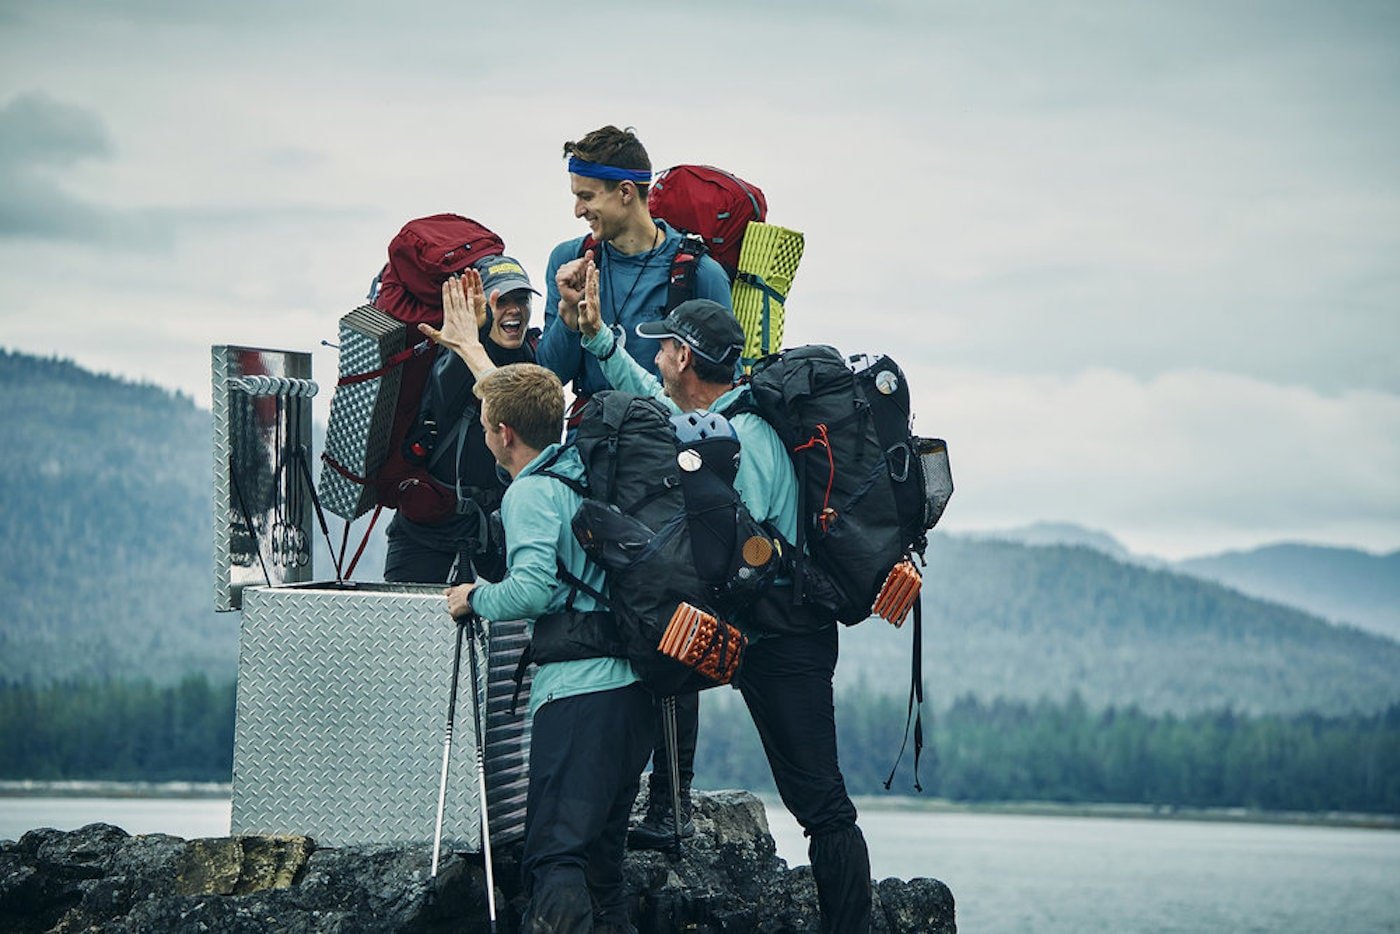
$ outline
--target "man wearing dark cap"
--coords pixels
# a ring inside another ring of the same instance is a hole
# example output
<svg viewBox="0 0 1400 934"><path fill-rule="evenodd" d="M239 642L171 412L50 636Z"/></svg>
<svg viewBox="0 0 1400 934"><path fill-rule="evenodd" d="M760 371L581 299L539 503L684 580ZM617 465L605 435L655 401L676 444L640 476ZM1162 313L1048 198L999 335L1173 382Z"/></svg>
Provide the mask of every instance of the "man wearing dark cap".
<svg viewBox="0 0 1400 934"><path fill-rule="evenodd" d="M751 642L735 680L757 727L779 794L810 840L809 853L821 911L823 931L868 932L871 921L871 881L867 847L838 764L832 680L837 657L837 631L834 619L805 605L795 605L791 585L780 581L757 601L749 613L733 621ZM660 382L631 357L621 341L625 332L605 326L598 309L597 271L589 267L578 319L584 347L599 363L603 374L614 388L667 401L679 411L734 412L728 417L742 445L734 487L754 518L767 522L789 542L796 542L798 489L791 461L775 431L757 414L744 408L750 388L733 382L745 335L730 311L712 301L694 300L681 303L663 319L635 326L634 333L660 342L654 361L662 377Z"/></svg>
<svg viewBox="0 0 1400 934"><path fill-rule="evenodd" d="M457 514L444 522L430 525L408 519L398 511L387 529L388 548L383 578L393 582L444 583L484 578L498 580L504 568L497 543L490 543L487 517L499 506L504 490L477 416L478 410L472 373L456 354L440 354L426 384L420 416L406 443L406 457L411 450L425 465L432 479L456 496ZM490 301L490 312L478 322L481 342L495 366L533 361L538 332L529 331L532 297L537 295L521 263L507 256L491 256L474 263Z"/></svg>

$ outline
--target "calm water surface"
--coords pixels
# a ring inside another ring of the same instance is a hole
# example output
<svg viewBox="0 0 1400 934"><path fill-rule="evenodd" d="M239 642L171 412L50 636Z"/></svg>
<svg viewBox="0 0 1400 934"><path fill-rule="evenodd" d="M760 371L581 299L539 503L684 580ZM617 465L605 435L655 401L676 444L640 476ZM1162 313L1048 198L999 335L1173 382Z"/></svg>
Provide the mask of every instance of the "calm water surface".
<svg viewBox="0 0 1400 934"><path fill-rule="evenodd" d="M1164 820L950 813L863 807L859 819L868 840L874 878L928 876L943 880L954 893L960 932L1028 932L1058 934L1096 932L1400 932L1400 832L1309 826ZM779 802L764 800L779 853L792 865L807 863L806 840Z"/></svg>
<svg viewBox="0 0 1400 934"><path fill-rule="evenodd" d="M968 934L1084 934L1088 932L1341 932L1400 932L1400 832L1307 826L933 812L862 805L861 823L869 842L875 878L929 876L947 882L956 897L959 930ZM135 833L165 832L188 838L228 834L230 807L228 799L65 798L0 797L0 839L14 839L37 826L73 829L100 819ZM806 864L806 847L799 828L775 800L765 801L779 853L792 865Z"/></svg>

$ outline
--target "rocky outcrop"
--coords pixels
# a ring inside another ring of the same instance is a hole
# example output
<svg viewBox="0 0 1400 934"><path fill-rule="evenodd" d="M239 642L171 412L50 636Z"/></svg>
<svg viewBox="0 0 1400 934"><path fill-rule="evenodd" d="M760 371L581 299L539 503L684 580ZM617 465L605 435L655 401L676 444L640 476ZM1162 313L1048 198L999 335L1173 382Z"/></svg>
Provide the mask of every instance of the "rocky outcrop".
<svg viewBox="0 0 1400 934"><path fill-rule="evenodd" d="M190 840L164 835L131 836L116 826L93 824L71 833L45 829L28 832L19 842L0 842L0 932L212 931L309 933L486 931L488 914L482 864L478 854L445 854L437 879L429 879L430 845L319 847L308 837L236 837ZM696 834L678 855L629 851L625 869L636 924L641 932L802 932L819 930L815 894L809 868L790 869L777 857L761 802L746 792L696 794ZM954 902L948 887L933 879L887 879L875 885L875 932L954 932ZM499 931L514 932L524 901L519 889L519 846L498 850L494 864Z"/></svg>

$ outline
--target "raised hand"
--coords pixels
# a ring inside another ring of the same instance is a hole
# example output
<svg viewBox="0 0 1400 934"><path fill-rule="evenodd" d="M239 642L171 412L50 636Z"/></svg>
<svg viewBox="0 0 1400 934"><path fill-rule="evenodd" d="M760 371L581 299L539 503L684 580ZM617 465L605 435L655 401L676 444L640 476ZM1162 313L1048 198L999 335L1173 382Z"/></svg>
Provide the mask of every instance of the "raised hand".
<svg viewBox="0 0 1400 934"><path fill-rule="evenodd" d="M478 377L493 367L480 341L479 329L487 320L487 304L480 274L474 268L468 268L459 276L454 276L443 282L442 291L444 322L441 331L426 323L418 324L419 331L438 344L455 351Z"/></svg>
<svg viewBox="0 0 1400 934"><path fill-rule="evenodd" d="M578 328L586 338L592 339L604 326L601 314L599 275L598 269L589 259L585 266L585 277L582 298L578 306Z"/></svg>

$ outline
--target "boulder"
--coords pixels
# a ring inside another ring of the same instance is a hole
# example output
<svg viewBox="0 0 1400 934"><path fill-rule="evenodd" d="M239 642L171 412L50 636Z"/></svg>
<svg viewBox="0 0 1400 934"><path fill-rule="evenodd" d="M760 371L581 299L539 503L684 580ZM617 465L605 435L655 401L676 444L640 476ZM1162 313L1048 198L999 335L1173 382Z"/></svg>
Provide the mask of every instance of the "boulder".
<svg viewBox="0 0 1400 934"><path fill-rule="evenodd" d="M485 875L479 853L445 853L437 879L430 879L431 847L427 843L320 848L307 836L243 836L190 840L164 835L132 836L112 825L93 824L71 833L42 828L0 844L0 932L110 932L129 931L292 932L298 934L487 930ZM695 793L696 836L686 841L680 853L628 852L624 868L634 920L640 932L803 932L819 930L815 891L809 867L790 869L776 854L762 803L748 792ZM933 879L885 879L875 886L875 932L955 932L953 897L945 885ZM498 849L494 865L498 930L515 932L525 898L520 890L519 844Z"/></svg>

